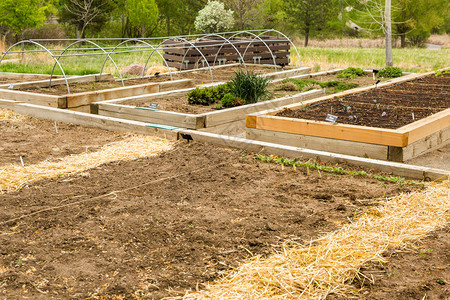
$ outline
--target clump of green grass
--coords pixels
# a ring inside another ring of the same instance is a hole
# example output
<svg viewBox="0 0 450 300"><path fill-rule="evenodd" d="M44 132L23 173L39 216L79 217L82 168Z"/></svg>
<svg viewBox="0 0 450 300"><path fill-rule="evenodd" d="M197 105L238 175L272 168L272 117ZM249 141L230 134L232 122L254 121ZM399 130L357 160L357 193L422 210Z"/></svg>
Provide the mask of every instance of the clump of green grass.
<svg viewBox="0 0 450 300"><path fill-rule="evenodd" d="M243 100L245 104L255 103L261 100L269 95L269 91L267 89L270 83L270 79L261 76L251 72L246 73L240 70L234 73L234 75L228 83L230 93L235 97Z"/></svg>
<svg viewBox="0 0 450 300"><path fill-rule="evenodd" d="M357 76L361 76L365 75L365 73L363 69L359 68L350 67L341 71L337 76L339 78L351 78L353 79L359 77Z"/></svg>

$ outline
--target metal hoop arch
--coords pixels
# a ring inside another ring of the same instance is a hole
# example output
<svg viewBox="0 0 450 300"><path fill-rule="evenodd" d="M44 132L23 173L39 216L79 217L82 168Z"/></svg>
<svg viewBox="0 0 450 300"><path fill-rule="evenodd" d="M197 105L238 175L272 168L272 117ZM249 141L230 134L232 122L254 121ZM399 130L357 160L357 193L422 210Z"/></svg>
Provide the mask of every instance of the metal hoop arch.
<svg viewBox="0 0 450 300"><path fill-rule="evenodd" d="M250 34L250 35L254 36L253 40L248 44L244 52L243 56L245 57L245 55L249 47L253 42L254 44L255 39L258 39L265 45L269 52L272 57L274 64L275 72L277 72L277 66L276 62L275 57L273 54L273 53L270 48L260 36L262 34L258 35L257 35L251 32L246 31L246 33Z"/></svg>
<svg viewBox="0 0 450 300"><path fill-rule="evenodd" d="M276 62L272 52L269 46L258 36L249 31L239 31L237 32L236 32L228 38L229 40L234 37L241 34L249 34L254 36L255 37L247 46L243 54L244 55L241 55L242 58L245 57L246 52L248 48L251 44L257 38L264 43L264 44L269 51L274 61L275 72L276 70L277 72ZM218 51L219 53L225 44L224 42L220 47ZM243 62L245 66L245 61L243 58Z"/></svg>
<svg viewBox="0 0 450 300"><path fill-rule="evenodd" d="M156 49L150 44L141 39L135 38L131 38L124 41L123 41L114 47L109 53L109 55L113 53L118 47L128 42L133 41L139 42L144 44L152 48L152 54ZM163 60L169 72L170 78L172 81L173 79L172 74L167 62L161 54L161 53L158 52L158 53ZM146 63L143 69L143 71L141 75L141 78L143 78L145 73L145 68L146 70L147 63ZM103 63L102 68L100 74L100 78L102 73L102 72L106 63L107 59L105 59Z"/></svg>
<svg viewBox="0 0 450 300"><path fill-rule="evenodd" d="M259 36L264 34L268 32L274 32L281 35L289 41L289 42L293 47L299 59L299 62L298 67L302 66L301 65L301 58L296 46L295 45L292 41L291 39L281 32L277 30L273 29L268 29L257 35Z"/></svg>
<svg viewBox="0 0 450 300"><path fill-rule="evenodd" d="M216 36L223 39L224 40L234 48L241 59L243 63L245 70L246 73L248 73L246 66L245 59L244 61L243 57L239 51L235 46L234 44L230 42L230 40L224 37L219 34L215 34L213 33L205 36L204 36L205 38L211 36ZM213 69L215 68L215 64L220 51L222 48L224 44L222 44L220 48L216 53L213 64Z"/></svg>
<svg viewBox="0 0 450 300"><path fill-rule="evenodd" d="M50 50L41 44L31 40L25 40L16 43L8 48L1 58L0 63L3 59L8 53L12 48L20 44L31 43L43 49L48 53L49 53L51 57L55 60L55 64L53 68L52 73L50 77L50 87L51 85L51 81L54 69L56 65L56 63L59 67L65 80L68 93L70 94L70 90L68 81L65 73L64 70L59 62Z"/></svg>
<svg viewBox="0 0 450 300"><path fill-rule="evenodd" d="M125 86L124 83L121 73L117 66L115 62L110 56L102 47L95 43L89 40L85 39L80 39L82 40L78 40L72 43L68 46L58 55L55 56L61 57L61 56L69 49L74 45L79 44L77 43L87 42L95 46L102 51L103 51L103 53L107 55L107 59L108 57L114 65L116 69L117 70L122 83L122 86ZM50 79L50 84L51 86L51 81L53 74L55 66L54 64ZM101 74L100 72L99 81L101 78ZM59 59L56 60L59 62Z"/></svg>
<svg viewBox="0 0 450 300"><path fill-rule="evenodd" d="M193 44L184 38L177 38L184 41L190 45L192 46L187 49L194 47L197 51L203 58L208 66L209 72L209 73L211 76L211 83L214 83L214 78L211 70L211 66L209 65L208 61L201 51ZM186 56L187 52L186 53L183 57L183 61ZM183 62L181 62L180 66L183 66ZM181 73L181 69L180 67L180 71Z"/></svg>

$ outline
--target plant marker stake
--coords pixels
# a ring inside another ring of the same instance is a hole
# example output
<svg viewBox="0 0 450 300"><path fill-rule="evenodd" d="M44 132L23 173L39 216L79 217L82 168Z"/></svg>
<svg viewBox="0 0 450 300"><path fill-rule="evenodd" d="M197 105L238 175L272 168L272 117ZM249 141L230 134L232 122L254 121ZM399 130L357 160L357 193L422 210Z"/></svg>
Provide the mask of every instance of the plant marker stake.
<svg viewBox="0 0 450 300"><path fill-rule="evenodd" d="M412 119L415 120L414 113L412 111Z"/></svg>
<svg viewBox="0 0 450 300"><path fill-rule="evenodd" d="M22 156L20 156L20 160L22 165L23 168L24 166L24 162Z"/></svg>
<svg viewBox="0 0 450 300"><path fill-rule="evenodd" d="M58 130L56 120L54 123L56 133L58 133Z"/></svg>

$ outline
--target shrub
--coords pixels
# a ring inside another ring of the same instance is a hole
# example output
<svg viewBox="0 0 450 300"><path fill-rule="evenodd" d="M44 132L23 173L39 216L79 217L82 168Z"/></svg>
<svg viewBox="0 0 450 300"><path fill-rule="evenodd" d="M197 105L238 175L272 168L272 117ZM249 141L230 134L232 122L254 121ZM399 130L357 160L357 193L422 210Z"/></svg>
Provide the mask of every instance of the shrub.
<svg viewBox="0 0 450 300"><path fill-rule="evenodd" d="M208 1L207 5L203 9L199 11L194 23L194 26L197 31L208 32L208 33L217 32L223 31L232 28L234 24L233 11L231 10L225 10L224 3L217 1Z"/></svg>
<svg viewBox="0 0 450 300"><path fill-rule="evenodd" d="M235 73L232 79L228 82L229 92L236 98L242 99L244 102L244 104L255 103L262 99L264 97L269 95L267 88L270 83L270 79L263 77L253 73L246 73L240 70Z"/></svg>
<svg viewBox="0 0 450 300"><path fill-rule="evenodd" d="M196 88L187 94L188 102L189 104L210 105L221 100L225 94L227 94L229 89L227 84L223 84L216 87Z"/></svg>
<svg viewBox="0 0 450 300"><path fill-rule="evenodd" d="M360 68L359 68L350 67L343 70L339 73L337 77L342 78L353 78L353 79L359 76L361 76L365 74L364 70L363 70Z"/></svg>
<svg viewBox="0 0 450 300"><path fill-rule="evenodd" d="M402 76L403 74L401 69L397 67L385 67L381 69L380 69L378 73L378 76L386 78L394 78Z"/></svg>

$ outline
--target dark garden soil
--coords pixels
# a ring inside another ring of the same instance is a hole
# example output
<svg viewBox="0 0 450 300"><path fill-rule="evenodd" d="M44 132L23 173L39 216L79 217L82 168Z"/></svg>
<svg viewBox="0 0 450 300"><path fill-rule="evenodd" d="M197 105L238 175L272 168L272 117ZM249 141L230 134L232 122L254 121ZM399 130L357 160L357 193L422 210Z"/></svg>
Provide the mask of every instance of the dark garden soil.
<svg viewBox="0 0 450 300"><path fill-rule="evenodd" d="M24 121L16 122L0 120L0 166L11 164L21 164L20 159L21 155L25 164L34 164L49 159L54 159L73 154L96 151L102 146L111 142L123 139L123 134L116 133L99 129L86 127L56 122L58 132L56 132L55 122L44 121L33 118L28 118Z"/></svg>
<svg viewBox="0 0 450 300"><path fill-rule="evenodd" d="M328 113L338 117L337 123L368 126L395 129L427 117L433 114L446 109L450 107L450 73L443 76L438 76L433 75L423 78L410 81L390 87L377 89L366 93L362 93L311 105L297 110L286 109L276 114L278 116L324 121Z"/></svg>
<svg viewBox="0 0 450 300"><path fill-rule="evenodd" d="M287 167L283 170L277 165L261 164L248 153L193 142L181 143L173 150L154 157L110 163L88 171L88 175L75 175L40 181L13 193L0 195L0 295L7 299L28 297L33 299L106 297L121 296L129 300L134 296L149 299L183 295L187 289L203 288L202 283L213 281L244 259L254 255L268 255L284 241L291 239L303 243L337 229L360 211L381 201L383 197L410 191L416 187L383 182L368 178L310 172L298 167L297 172ZM7 222L19 216L25 216L17 221ZM53 145L53 140L47 139L47 143Z"/></svg>
<svg viewBox="0 0 450 300"><path fill-rule="evenodd" d="M384 255L389 260L386 264L372 263L366 264L361 270L362 274L361 279L356 280L353 284L355 288L361 289L355 296L360 299L377 299L381 300L388 299L450 299L450 227L434 231L427 237L422 240L415 243L414 248L406 250L402 250L396 249L387 251ZM349 299L347 298L337 297L330 295L328 299ZM372 283L369 279L373 279Z"/></svg>
<svg viewBox="0 0 450 300"><path fill-rule="evenodd" d="M181 96L177 97L167 97L159 99L154 99L150 101L140 103L136 106L143 107L147 107L152 103L157 103L160 110L173 111L183 113L201 114L217 110L216 107L217 103L209 105L201 105L189 104L186 96ZM374 83L372 76L361 76L355 79L338 78L337 75L329 75L325 76L310 77L320 82L326 82L334 80L344 82L354 82L361 86L370 85ZM269 96L267 100L271 100L293 95L303 92L301 91L281 91L276 89L283 83L278 82L276 83L272 83L269 87ZM318 85L312 85L307 87L310 89L323 89ZM326 89L326 93L334 93L333 89Z"/></svg>
<svg viewBox="0 0 450 300"><path fill-rule="evenodd" d="M122 81L102 81L100 82L76 83L69 84L70 90L72 94L75 93L89 92L122 87ZM198 85L211 83L211 79L209 70L200 70L198 71L193 71L179 74L175 72L172 72L173 80L186 79L192 79L195 85ZM243 68L236 66L231 67L218 68L213 71L214 82L226 81L229 80L234 73L239 70L244 70ZM150 77L142 79L139 78L135 79L128 79L124 80L125 86L132 86L142 84L157 82L170 81L170 75L162 75L155 77ZM28 92L53 95L67 95L67 89L66 85L58 85L51 88L31 88L24 90ZM248 66L246 70L259 74L270 73L275 72L274 67L256 66Z"/></svg>

